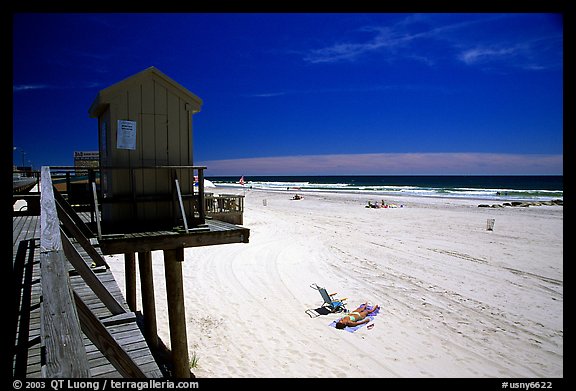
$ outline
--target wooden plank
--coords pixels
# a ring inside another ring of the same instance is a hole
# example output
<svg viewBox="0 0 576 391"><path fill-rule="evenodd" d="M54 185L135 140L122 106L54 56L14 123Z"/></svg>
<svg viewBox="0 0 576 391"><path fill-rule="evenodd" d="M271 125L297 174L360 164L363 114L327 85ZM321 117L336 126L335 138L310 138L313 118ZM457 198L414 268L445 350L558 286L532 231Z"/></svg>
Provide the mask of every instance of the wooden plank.
<svg viewBox="0 0 576 391"><path fill-rule="evenodd" d="M58 217L65 227L70 231L73 236L83 248L90 256L94 263L98 266L108 266L104 259L95 249L79 227L78 228L77 222L66 210L67 203L63 198L56 203ZM71 214L75 216L75 212L72 209Z"/></svg>
<svg viewBox="0 0 576 391"><path fill-rule="evenodd" d="M100 214L98 206L98 200L96 187L96 183L92 181L92 191L94 206L94 213L96 221L97 229L97 236L99 240L102 238L101 224L100 219Z"/></svg>
<svg viewBox="0 0 576 391"><path fill-rule="evenodd" d="M141 83L135 83L127 86L127 115L126 119L136 121L136 150L129 150L130 162L132 167L140 165L143 156L142 143L142 132L141 125L138 120L139 120L142 104L141 87Z"/></svg>
<svg viewBox="0 0 576 391"><path fill-rule="evenodd" d="M46 365L43 369L43 377L87 377L89 373L88 364L82 340L78 318L72 298L71 290L67 280L67 275L63 265L65 260L62 251L41 253L42 273L42 298L41 338L45 347L46 357Z"/></svg>
<svg viewBox="0 0 576 391"><path fill-rule="evenodd" d="M39 227L39 216L21 216L13 218L13 222L16 221L16 226L13 226L13 245L17 245L17 243L23 240L29 240L33 238L38 238L40 234Z"/></svg>
<svg viewBox="0 0 576 391"><path fill-rule="evenodd" d="M205 221L205 211L204 206L205 202L204 195L205 197L204 180L204 171L201 167L198 170L198 199L199 211L198 209L199 215L199 222L203 224Z"/></svg>
<svg viewBox="0 0 576 391"><path fill-rule="evenodd" d="M142 160L138 163L143 167L152 167L156 165L155 114L154 101L155 93L154 95L155 82L150 78L145 78L140 82L141 106L140 122L142 153ZM134 171L135 191L136 195L156 194L156 171L152 169L136 168ZM143 207L139 207L137 217L139 221L153 220L157 217L156 204L150 204Z"/></svg>
<svg viewBox="0 0 576 391"><path fill-rule="evenodd" d="M167 133L167 140L168 162L171 164L178 165L187 164L181 160L181 139L180 134L182 130L180 123L179 106L179 97L168 89L167 90L166 95Z"/></svg>
<svg viewBox="0 0 576 391"><path fill-rule="evenodd" d="M180 140L179 140L181 151L180 153L181 157L181 165L193 165L193 147L192 130L191 126L192 122L192 111L187 110L190 106L184 99L180 99L179 103L180 129Z"/></svg>
<svg viewBox="0 0 576 391"><path fill-rule="evenodd" d="M130 349L125 350L135 363L142 371L145 375L159 369L153 358L150 354L145 342L143 340L139 343L134 343L126 346L130 348ZM100 351L95 350L89 354L90 367L96 369L100 375L107 374L109 375L114 374L120 375L120 374L109 361ZM132 330L133 333L136 330Z"/></svg>
<svg viewBox="0 0 576 391"><path fill-rule="evenodd" d="M137 252L179 248L180 247L194 247L233 243L248 243L250 232L248 228L214 220L207 220L205 224L209 231L204 231L200 227L200 233L191 228L189 234L181 234L175 231L164 231L146 232L120 235L112 237L104 237L100 244L101 249L104 254L116 254L126 252Z"/></svg>
<svg viewBox="0 0 576 391"><path fill-rule="evenodd" d="M157 166L162 165L167 165L171 162L168 155L168 140L169 136L168 131L167 106L167 88L161 83L154 79L154 114L155 126L154 130L155 134L155 163ZM166 173L162 173L163 176Z"/></svg>
<svg viewBox="0 0 576 391"><path fill-rule="evenodd" d="M135 362L142 370L147 377L152 378L159 378L163 377L162 373L150 354L146 352L145 348L141 348L138 350L129 350L128 352ZM90 359L91 367L91 375L95 378L121 378L120 374L99 351L96 350Z"/></svg>
<svg viewBox="0 0 576 391"><path fill-rule="evenodd" d="M57 206L63 209L84 237L92 237L93 233L68 202L57 189L53 188L54 192L54 198L56 202Z"/></svg>
<svg viewBox="0 0 576 391"><path fill-rule="evenodd" d="M13 246L16 246L17 244L21 239L19 239L25 223L26 219L29 216L16 216L18 217L13 217Z"/></svg>
<svg viewBox="0 0 576 391"><path fill-rule="evenodd" d="M241 229L211 232L204 232L185 235L170 235L148 236L141 239L132 237L128 238L109 240L103 240L100 244L102 250L104 254L116 254L126 252L137 252L170 249L206 246L233 243L248 243L249 239L249 229Z"/></svg>
<svg viewBox="0 0 576 391"><path fill-rule="evenodd" d="M168 90L164 84L157 79L154 79L154 123L155 145L155 156L156 166L168 165L172 163L170 152L168 148L168 141L170 137L169 130L167 96L168 98ZM171 175L170 170L162 169L157 169L156 175L155 194L171 194L172 190ZM156 201L157 219L172 219L172 200L166 202Z"/></svg>
<svg viewBox="0 0 576 391"><path fill-rule="evenodd" d="M102 302L110 311L114 315L126 312L122 306L111 294L104 285L92 271L83 259L81 255L77 252L75 247L71 244L64 232L60 229L64 251L69 261L80 275L84 281Z"/></svg>
<svg viewBox="0 0 576 391"><path fill-rule="evenodd" d="M41 336L46 354L46 364L42 370L43 377L56 378L89 377L88 362L82 339L78 316L74 303L65 265L65 259L60 238L60 232L49 167L42 167L41 194L41 209L40 222L41 226L40 247L40 258L42 269L42 298Z"/></svg>
<svg viewBox="0 0 576 391"><path fill-rule="evenodd" d="M128 322L136 322L136 317L134 312L126 312L126 313L115 315L102 320L102 322L106 327L121 324Z"/></svg>
<svg viewBox="0 0 576 391"><path fill-rule="evenodd" d="M155 146L154 123L154 92L155 84L152 79L146 78L141 81L141 112L142 116L141 119L142 127L141 125L142 147L143 151L142 162L143 166L152 166L156 165L155 156Z"/></svg>
<svg viewBox="0 0 576 391"><path fill-rule="evenodd" d="M122 149L117 149L118 120L135 120L128 117L128 90L123 90L110 99L110 128L109 133L110 137L109 162L109 166L116 167L130 167L130 150ZM110 169L107 180L108 184L108 195L114 196L131 194L131 173L129 169ZM132 208L126 207L125 205L107 204L103 204L103 221L106 223L110 221L122 221L128 220L134 217Z"/></svg>
<svg viewBox="0 0 576 391"><path fill-rule="evenodd" d="M40 326L38 319L38 313L34 314L32 310L33 303L38 302L37 295L32 285L35 251L34 240L29 241L25 240L20 242L19 241L16 268L15 272L17 293L16 291L15 313L21 316L14 316L14 322L10 331L10 339L14 341L12 354L14 366L13 367L15 377L25 377L26 375L30 353L30 343L31 333L35 337L33 329Z"/></svg>
<svg viewBox="0 0 576 391"><path fill-rule="evenodd" d="M75 276L70 276L71 284L74 290L90 308L95 315L102 319L113 316L113 314L85 283L81 276L77 275ZM110 270L106 270L105 272L97 273L98 278L109 292L124 309L129 312L128 307L115 279Z"/></svg>
<svg viewBox="0 0 576 391"><path fill-rule="evenodd" d="M119 371L121 375L125 377L144 378L146 376L125 350L121 347L108 330L94 315L78 295L74 293L74 297L78 311L82 330L94 344L110 361L115 368Z"/></svg>
<svg viewBox="0 0 576 391"><path fill-rule="evenodd" d="M179 207L181 216L183 220L184 228L185 232L188 233L188 225L185 211L183 202L178 179L174 179Z"/></svg>

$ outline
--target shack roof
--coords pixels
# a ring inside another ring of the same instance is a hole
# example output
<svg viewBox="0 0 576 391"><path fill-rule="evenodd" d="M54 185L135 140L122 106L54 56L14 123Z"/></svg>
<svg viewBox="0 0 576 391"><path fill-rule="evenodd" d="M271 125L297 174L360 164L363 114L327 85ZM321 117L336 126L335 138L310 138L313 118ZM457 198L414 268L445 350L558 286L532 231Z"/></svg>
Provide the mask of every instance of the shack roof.
<svg viewBox="0 0 576 391"><path fill-rule="evenodd" d="M153 66L144 70L112 85L100 91L93 102L88 111L91 118L98 117L106 108L109 104L112 98L117 94L132 85L148 78L158 81L166 86L171 91L178 95L183 99L191 104L193 112L199 112L203 102L200 98L172 79Z"/></svg>

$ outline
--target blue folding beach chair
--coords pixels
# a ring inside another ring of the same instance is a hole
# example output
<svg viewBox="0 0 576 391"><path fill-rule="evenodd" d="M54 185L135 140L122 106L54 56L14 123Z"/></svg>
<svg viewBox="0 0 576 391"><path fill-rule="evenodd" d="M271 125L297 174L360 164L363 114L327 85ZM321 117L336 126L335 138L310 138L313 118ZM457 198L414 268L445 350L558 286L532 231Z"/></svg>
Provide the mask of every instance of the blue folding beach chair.
<svg viewBox="0 0 576 391"><path fill-rule="evenodd" d="M348 298L336 299L334 297L337 293L328 294L325 288L320 287L315 283L310 285L310 287L319 291L324 301L322 307L327 308L330 312L334 313L343 312L341 311L347 312L347 309L345 307L345 301Z"/></svg>

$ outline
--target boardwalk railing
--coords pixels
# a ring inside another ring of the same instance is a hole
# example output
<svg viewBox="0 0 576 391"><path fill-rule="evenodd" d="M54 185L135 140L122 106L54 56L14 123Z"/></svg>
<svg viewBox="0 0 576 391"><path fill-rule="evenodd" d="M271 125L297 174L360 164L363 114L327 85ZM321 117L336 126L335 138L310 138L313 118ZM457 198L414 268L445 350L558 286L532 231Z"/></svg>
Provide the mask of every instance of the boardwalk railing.
<svg viewBox="0 0 576 391"><path fill-rule="evenodd" d="M73 294L65 264L65 257L60 234L60 226L52 186L49 168L43 166L41 177L41 209L40 222L41 226L40 249L40 258L42 274L42 286L41 339L46 357L42 372L43 377L60 378L89 377L89 366Z"/></svg>
<svg viewBox="0 0 576 391"><path fill-rule="evenodd" d="M94 314L83 300L71 287L67 265L67 260L71 263L81 277L114 316L124 317L131 316L110 293L86 263L60 225L62 223L67 232L71 233L75 241L84 249L95 264L106 266L105 262L90 244L69 214L65 202L58 193L54 193L49 167L43 167L41 175L40 253L42 294L41 329L41 340L45 353L45 363L42 368L42 376L59 378L90 377L90 370L82 333L84 333L118 371L124 377L146 377L141 369L110 333L103 322Z"/></svg>

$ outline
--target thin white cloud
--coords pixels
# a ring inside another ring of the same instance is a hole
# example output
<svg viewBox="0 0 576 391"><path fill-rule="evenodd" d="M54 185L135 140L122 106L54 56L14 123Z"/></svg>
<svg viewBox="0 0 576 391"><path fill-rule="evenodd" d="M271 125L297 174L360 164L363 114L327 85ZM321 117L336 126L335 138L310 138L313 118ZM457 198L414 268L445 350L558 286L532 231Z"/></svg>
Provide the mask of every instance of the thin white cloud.
<svg viewBox="0 0 576 391"><path fill-rule="evenodd" d="M492 63L498 63L510 67L536 71L560 67L561 66L562 50L561 52L562 37L558 35L538 38L539 39L526 40L513 44L505 42L499 44L479 45L462 50L458 55L458 59L468 65L482 65Z"/></svg>
<svg viewBox="0 0 576 391"><path fill-rule="evenodd" d="M317 155L248 158L203 161L201 165L207 166L209 175L373 175L532 175L561 175L563 171L563 156L551 154L464 153L388 153Z"/></svg>
<svg viewBox="0 0 576 391"><path fill-rule="evenodd" d="M476 20L468 20L460 22L446 24L416 32L410 32L412 24L431 19L425 15L415 14L407 17L397 23L387 26L366 26L360 29L360 31L376 33L371 39L363 42L341 42L322 48L311 50L304 56L304 60L310 63L323 63L338 62L346 60L352 61L367 53L388 50L388 53L405 58L409 58L425 62L429 65L435 63L432 59L423 54L416 54L412 52L400 54L396 49L408 47L412 42L424 39L443 39L443 34L469 26L483 21L486 19Z"/></svg>
<svg viewBox="0 0 576 391"><path fill-rule="evenodd" d="M530 70L540 70L561 66L561 55L562 37L561 33L536 38L527 36L523 39L512 41L507 40L503 37L490 37L476 38L476 34L469 34L471 26L482 29L482 25L496 22L504 23L508 15L502 14L488 16L484 15L454 23L442 23L437 16L416 14L409 16L398 22L387 26L366 26L358 30L374 34L370 37L362 41L343 40L324 47L310 50L303 55L303 61L313 64L348 62L356 61L371 53L386 53L386 61L393 61L399 59L410 59L435 67L440 61L456 59L469 66L481 65L496 61L508 66ZM431 42L442 45L444 51L435 50L433 55L425 51ZM427 43L416 47L415 43ZM422 25L429 26L423 30Z"/></svg>
<svg viewBox="0 0 576 391"><path fill-rule="evenodd" d="M326 94L341 93L376 92L383 91L428 91L432 90L436 92L440 92L445 93L450 91L450 89L445 87L434 86L419 84L373 84L371 85L347 86L330 88L308 89L299 89L261 93L244 94L243 97L254 98L269 98L292 95Z"/></svg>
<svg viewBox="0 0 576 391"><path fill-rule="evenodd" d="M266 98L282 96L289 94L291 92L270 92L268 93L256 93L244 95L248 97L261 98Z"/></svg>
<svg viewBox="0 0 576 391"><path fill-rule="evenodd" d="M37 90L54 90L71 89L78 88L82 89L87 88L95 88L100 87L103 83L95 82L86 82L84 83L76 83L73 85L67 85L59 84L61 85L49 84L19 84L13 85L13 92L19 92Z"/></svg>
<svg viewBox="0 0 576 391"><path fill-rule="evenodd" d="M369 40L365 42L344 42L338 43L322 48L311 50L308 54L303 57L305 61L313 64L320 63L325 63L338 62L346 60L350 61L355 60L362 55L371 52L382 50L386 48L391 49L401 44L405 44L415 38L408 35L399 35L390 28L371 28L376 34ZM362 30L367 31L367 27Z"/></svg>
<svg viewBox="0 0 576 391"><path fill-rule="evenodd" d="M18 84L20 85L15 85L13 86L13 90L14 92L25 91L33 90L46 89L51 88L51 86L46 84Z"/></svg>
<svg viewBox="0 0 576 391"><path fill-rule="evenodd" d="M472 65L481 62L485 62L493 60L500 60L507 57L511 57L517 54L518 49L510 47L497 48L489 47L478 47L470 49L464 51L458 56L460 60L469 65Z"/></svg>

